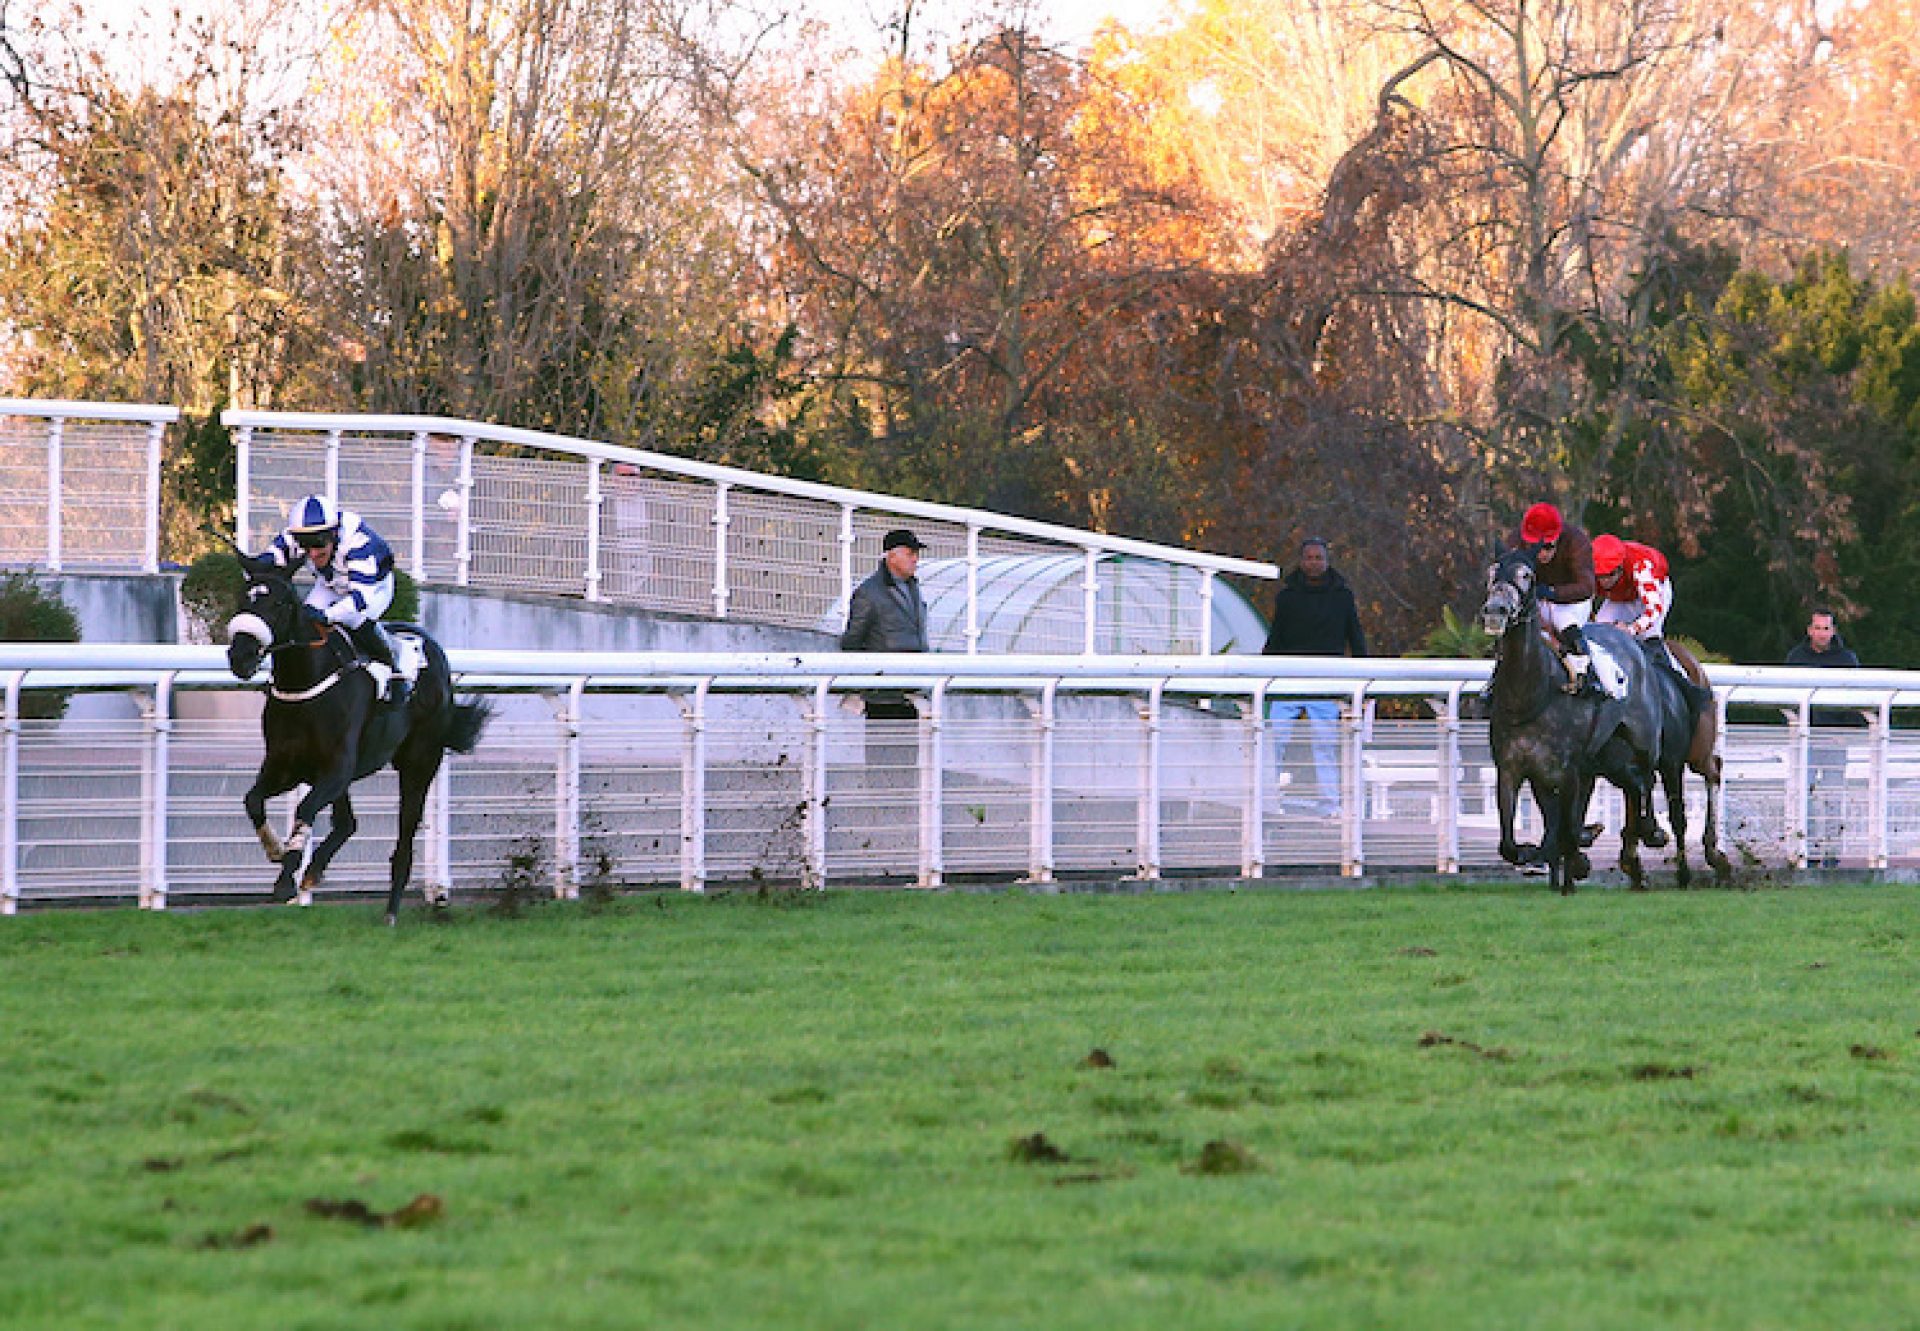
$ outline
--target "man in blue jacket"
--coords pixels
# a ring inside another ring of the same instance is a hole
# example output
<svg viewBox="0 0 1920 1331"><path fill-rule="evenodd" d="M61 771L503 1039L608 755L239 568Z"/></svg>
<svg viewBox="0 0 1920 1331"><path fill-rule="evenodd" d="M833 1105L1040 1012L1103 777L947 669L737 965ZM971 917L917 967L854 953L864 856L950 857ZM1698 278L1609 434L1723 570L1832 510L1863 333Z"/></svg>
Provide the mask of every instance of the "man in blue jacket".
<svg viewBox="0 0 1920 1331"><path fill-rule="evenodd" d="M1363 656L1368 653L1353 592L1343 576L1331 566L1329 545L1323 538L1309 537L1300 544L1297 567L1284 579L1276 595L1270 630L1263 651L1269 655ZM1314 771L1315 794L1304 806L1311 816L1330 817L1339 810L1340 703L1329 699L1315 700L1273 700L1269 707L1274 757L1282 772L1296 721L1304 714L1309 724Z"/></svg>

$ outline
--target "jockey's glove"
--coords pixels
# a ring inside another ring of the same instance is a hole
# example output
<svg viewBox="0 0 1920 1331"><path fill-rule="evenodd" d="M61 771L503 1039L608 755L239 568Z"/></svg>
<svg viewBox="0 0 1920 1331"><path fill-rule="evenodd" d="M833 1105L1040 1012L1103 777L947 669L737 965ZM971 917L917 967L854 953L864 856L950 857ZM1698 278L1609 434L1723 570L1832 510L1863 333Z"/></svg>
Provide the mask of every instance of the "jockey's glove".
<svg viewBox="0 0 1920 1331"><path fill-rule="evenodd" d="M328 622L335 624L343 624L359 615L359 609L352 597L344 597L327 607L324 614Z"/></svg>

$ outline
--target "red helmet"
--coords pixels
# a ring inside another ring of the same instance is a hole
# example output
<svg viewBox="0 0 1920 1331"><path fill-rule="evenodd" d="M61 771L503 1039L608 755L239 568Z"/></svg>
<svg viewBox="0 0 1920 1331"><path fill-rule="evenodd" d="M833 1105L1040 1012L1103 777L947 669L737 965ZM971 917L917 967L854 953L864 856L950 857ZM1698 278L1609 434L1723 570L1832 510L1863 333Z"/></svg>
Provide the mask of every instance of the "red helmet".
<svg viewBox="0 0 1920 1331"><path fill-rule="evenodd" d="M1624 543L1616 535L1603 534L1594 538L1592 548L1595 576L1607 576L1619 570L1624 562L1626 552Z"/></svg>
<svg viewBox="0 0 1920 1331"><path fill-rule="evenodd" d="M1535 545L1558 541L1563 529L1561 514L1554 505L1542 502L1533 505L1526 511L1520 529L1523 542Z"/></svg>

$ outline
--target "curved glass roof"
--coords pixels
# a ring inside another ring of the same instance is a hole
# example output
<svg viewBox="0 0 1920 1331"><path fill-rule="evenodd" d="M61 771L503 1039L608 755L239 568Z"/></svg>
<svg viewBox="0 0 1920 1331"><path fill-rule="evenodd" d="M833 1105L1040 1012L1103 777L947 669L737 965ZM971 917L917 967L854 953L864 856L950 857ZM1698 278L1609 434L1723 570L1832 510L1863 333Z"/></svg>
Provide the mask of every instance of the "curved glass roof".
<svg viewBox="0 0 1920 1331"><path fill-rule="evenodd" d="M978 563L980 653L1079 654L1085 649L1083 622L1086 555L1077 551L1058 554L983 555ZM1194 653L1200 651L1201 571L1125 555L1099 554L1095 560L1099 613L1095 650L1103 655ZM964 559L924 559L917 574L929 613L929 636L935 651L966 651L967 563ZM1258 654L1265 641L1266 622L1241 592L1216 578L1212 596L1212 646L1216 653ZM844 627L843 613L831 632Z"/></svg>

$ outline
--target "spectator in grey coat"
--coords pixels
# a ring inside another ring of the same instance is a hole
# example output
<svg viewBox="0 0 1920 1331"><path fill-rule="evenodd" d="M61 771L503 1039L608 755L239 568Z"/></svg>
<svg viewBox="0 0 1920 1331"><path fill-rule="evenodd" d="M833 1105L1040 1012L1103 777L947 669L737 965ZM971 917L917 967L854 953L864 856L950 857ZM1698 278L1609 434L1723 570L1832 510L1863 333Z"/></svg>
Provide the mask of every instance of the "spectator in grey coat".
<svg viewBox="0 0 1920 1331"><path fill-rule="evenodd" d="M882 541L883 556L879 568L856 588L850 600L847 626L839 641L842 651L929 652L926 608L916 576L922 544L909 529L887 531ZM914 702L901 692L868 693L864 699L867 726L866 754L869 771L883 773L891 769L918 770L918 742L904 743L897 722L917 721L919 714Z"/></svg>

